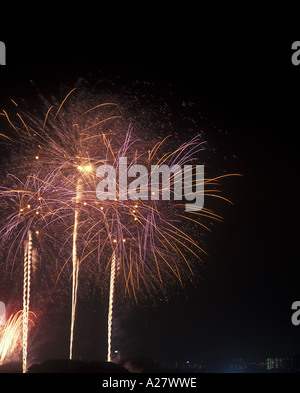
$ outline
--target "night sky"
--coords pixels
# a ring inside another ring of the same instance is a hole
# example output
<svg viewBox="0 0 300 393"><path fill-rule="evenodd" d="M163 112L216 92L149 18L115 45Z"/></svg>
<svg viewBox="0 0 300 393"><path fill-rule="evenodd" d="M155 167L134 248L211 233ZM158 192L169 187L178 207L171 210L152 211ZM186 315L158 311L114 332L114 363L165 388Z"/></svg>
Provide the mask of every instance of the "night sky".
<svg viewBox="0 0 300 393"><path fill-rule="evenodd" d="M59 91L61 82L71 86L80 77L118 78L129 84L137 79L151 81L157 88L157 94L165 96L170 89L175 92L172 102L193 101L214 126L211 134L207 132L208 142L216 148L219 159L210 164L216 174L222 171L241 173L243 177L232 179L224 184L224 192L235 205L220 204L219 210L225 222L217 225L207 239L207 249L209 256L204 259L205 266L200 272L203 279L195 286L187 286L172 295L169 302L145 309L129 308L121 333L126 341L128 356L142 355L160 359L182 359L197 360L238 356L249 359L261 359L271 356L288 356L300 353L300 327L291 325L292 302L300 299L298 244L298 120L300 81L300 68L291 64L291 45L298 37L280 35L274 25L265 30L263 26L238 23L229 29L226 24L201 27L201 18L193 18L185 27L170 17L167 24L164 20L125 20L115 22L111 32L96 24L83 31L68 29L42 34L42 40L35 34L14 35L8 31L0 38L7 45L7 67L0 67L0 101L2 106L9 98L30 95L30 80L34 81L43 93ZM99 341L99 353L86 337L87 349L79 343L81 356L88 358L105 357L105 346ZM105 329L96 317L89 317L90 309L83 306L82 321L86 317L90 322L82 322L82 329ZM53 355L61 354L65 349L50 347Z"/></svg>

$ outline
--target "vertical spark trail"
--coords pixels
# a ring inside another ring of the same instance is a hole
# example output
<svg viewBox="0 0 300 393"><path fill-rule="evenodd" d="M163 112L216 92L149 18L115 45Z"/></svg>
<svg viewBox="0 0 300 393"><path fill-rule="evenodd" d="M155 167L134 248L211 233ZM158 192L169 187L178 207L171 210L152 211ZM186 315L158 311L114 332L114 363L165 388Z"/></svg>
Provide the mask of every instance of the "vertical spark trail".
<svg viewBox="0 0 300 393"><path fill-rule="evenodd" d="M77 182L76 195L74 217L73 242L72 257L73 266L72 281L72 311L71 320L70 343L70 360L72 360L73 354L74 328L76 311L77 298L78 286L79 264L77 252L78 225L79 221L79 212L78 203L80 202L81 196L82 180L80 177Z"/></svg>
<svg viewBox="0 0 300 393"><path fill-rule="evenodd" d="M28 239L25 245L24 250L24 271L23 294L23 373L27 372L27 363L28 341L28 325L29 315L30 293L31 266L32 260L32 236L31 231L28 231Z"/></svg>
<svg viewBox="0 0 300 393"><path fill-rule="evenodd" d="M108 321L108 350L107 361L111 361L111 338L112 328L113 314L114 294L115 281L116 265L116 254L115 249L113 252L111 265L110 284L109 302Z"/></svg>

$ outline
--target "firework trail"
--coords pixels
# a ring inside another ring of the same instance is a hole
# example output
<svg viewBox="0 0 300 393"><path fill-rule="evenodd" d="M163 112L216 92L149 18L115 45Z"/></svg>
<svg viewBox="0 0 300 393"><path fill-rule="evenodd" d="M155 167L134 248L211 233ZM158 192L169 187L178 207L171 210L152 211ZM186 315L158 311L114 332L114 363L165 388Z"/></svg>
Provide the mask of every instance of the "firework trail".
<svg viewBox="0 0 300 393"><path fill-rule="evenodd" d="M23 373L27 372L27 366L28 344L28 326L29 316L30 296L31 276L32 254L32 235L30 230L28 233L28 238L24 248L24 273L23 296Z"/></svg>
<svg viewBox="0 0 300 393"><path fill-rule="evenodd" d="M116 254L114 250L113 252L111 262L110 284L109 298L109 302L108 323L108 346L107 361L111 361L111 356L112 336L112 330L113 316L114 296L115 283L116 269Z"/></svg>
<svg viewBox="0 0 300 393"><path fill-rule="evenodd" d="M23 343L23 357L22 361L23 365L23 372L27 371L28 340L29 326L30 304L31 282L32 272L36 270L36 253L33 249L33 235L32 230L34 230L36 243L38 243L39 231L37 228L43 228L43 225L47 225L47 217L49 213L45 203L44 204L46 193L49 198L48 190L48 186L44 184L35 176L28 176L25 183L13 176L9 176L10 187L6 184L0 187L0 199L3 210L9 213L3 217L0 233L0 237L3 243L9 244L7 255L7 259L11 264L12 271L23 245L23 290L22 295L23 299L22 322L23 329L22 333Z"/></svg>
<svg viewBox="0 0 300 393"><path fill-rule="evenodd" d="M71 322L70 345L70 359L72 359L73 353L73 349L74 327L75 321L77 300L78 288L79 265L79 261L77 253L77 240L78 234L79 214L79 210L77 206L81 199L81 194L82 180L80 177L77 182L76 193L76 197L75 204L76 204L74 212L74 221L73 238L73 242L72 259L73 263L72 286L72 309Z"/></svg>

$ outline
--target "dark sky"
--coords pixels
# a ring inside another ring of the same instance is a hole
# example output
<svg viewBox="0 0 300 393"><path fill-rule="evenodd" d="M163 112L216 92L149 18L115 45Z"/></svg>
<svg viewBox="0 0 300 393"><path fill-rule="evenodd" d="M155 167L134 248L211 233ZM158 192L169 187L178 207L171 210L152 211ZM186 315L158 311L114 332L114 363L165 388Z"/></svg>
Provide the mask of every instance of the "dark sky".
<svg viewBox="0 0 300 393"><path fill-rule="evenodd" d="M197 103L202 111L221 132L207 136L210 142L215 146L221 157L228 156L228 160L221 160L222 169L242 173L243 177L227 183L226 190L235 206L223 206L221 211L225 219L224 223L216 226L208 240L203 281L196 287L187 288L167 303L147 311L131 309L121 331L133 354L162 358L205 359L212 357L241 356L255 359L270 356L286 356L300 353L300 328L291 324L291 304L300 298L298 248L298 137L298 113L300 84L300 69L291 64L291 45L298 37L279 34L275 26L243 24L199 27L199 20L192 19L185 28L175 20L152 23L140 20L138 24L123 21L114 26L113 32L94 26L87 30L70 34L70 30L44 34L42 41L35 34L15 36L6 32L0 39L7 44L7 66L0 69L0 101L24 95L29 88L29 80L34 80L41 89L54 91L62 82L72 85L80 76L99 75L113 77L118 76L129 84L137 78L154 82L160 95L164 95L170 86L177 91L175 100L190 100ZM90 357L99 356L94 352Z"/></svg>

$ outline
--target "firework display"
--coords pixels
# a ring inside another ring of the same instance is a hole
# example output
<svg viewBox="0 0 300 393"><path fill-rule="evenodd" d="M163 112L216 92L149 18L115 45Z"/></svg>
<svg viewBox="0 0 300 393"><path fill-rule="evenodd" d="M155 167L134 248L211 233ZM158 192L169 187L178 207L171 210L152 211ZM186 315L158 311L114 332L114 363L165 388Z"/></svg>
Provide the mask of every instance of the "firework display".
<svg viewBox="0 0 300 393"><path fill-rule="evenodd" d="M38 289L36 276L47 287L55 289L59 282L63 288L63 297L71 300L69 359L73 358L76 345L76 323L78 299L82 277L100 290L103 302L107 302L107 349L107 360L112 361L114 302L131 300L138 304L141 297L146 298L156 291L167 292L168 288L177 285L184 286L194 275L194 265L201 264L206 253L199 236L202 231L210 231L209 222L222 221L222 217L206 206L196 209L186 208L188 202L196 197L215 198L229 202L220 192L220 181L232 173L209 178L206 173L195 173L195 167L206 148L204 135L199 133L180 143L169 133L163 136L154 133L145 113L133 114L119 97L110 98L105 94L92 94L86 89L72 88L59 100L41 98L41 106L36 110L24 110L16 100L11 100L10 109L2 109L0 119L6 130L1 127L1 141L10 154L9 162L3 173L0 191L1 218L0 235L2 246L6 251L5 273L21 283L23 270L23 290L16 283L16 297L22 292L23 310L10 317L0 333L0 363L9 357L22 338L23 356L23 373L27 370L30 345L30 314L38 311L33 308ZM169 183L164 182L152 171L154 167L178 168L170 172ZM115 176L107 176L110 167ZM183 175L187 185L183 185Z"/></svg>

